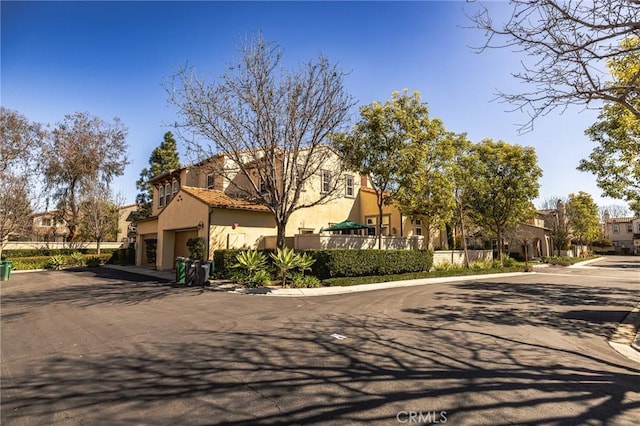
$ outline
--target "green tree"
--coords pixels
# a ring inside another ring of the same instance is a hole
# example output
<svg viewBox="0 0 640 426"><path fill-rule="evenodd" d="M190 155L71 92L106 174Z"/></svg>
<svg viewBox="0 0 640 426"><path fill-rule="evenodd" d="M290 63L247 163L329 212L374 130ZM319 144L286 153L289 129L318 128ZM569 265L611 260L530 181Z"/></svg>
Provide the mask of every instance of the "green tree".
<svg viewBox="0 0 640 426"><path fill-rule="evenodd" d="M378 247L382 248L382 234L383 206L395 197L400 187L400 173L403 168L403 154L410 141L419 137L429 123L426 105L420 102L420 94L416 92L410 95L405 90L403 93L393 92L390 99L383 104L376 101L360 107L360 121L355 125L350 133L341 133L333 136L333 146L350 167L367 176L372 187L375 191L378 214L376 230L378 237ZM424 157L426 150L419 150L417 141L415 148L405 154L415 156L414 160L418 162L418 157ZM407 194L405 208L410 209ZM407 159L404 164L412 161Z"/></svg>
<svg viewBox="0 0 640 426"><path fill-rule="evenodd" d="M502 262L503 238L505 230L530 217L534 212L532 200L538 196L539 186L539 179L543 172L537 164L537 157L533 148L509 144L503 141L495 142L488 139L472 147L469 164L473 164L474 190L467 193L467 199L472 209L471 213L474 223L495 233L498 243L498 255Z"/></svg>
<svg viewBox="0 0 640 426"><path fill-rule="evenodd" d="M473 183L475 176L473 171L475 165L470 154L472 144L467 138L466 134L460 134L455 137L454 142L454 153L451 172L451 179L454 190L454 208L453 223L459 230L460 240L464 253L464 264L468 269L469 263L466 236L467 230L472 229L471 213L472 207L470 203L471 195L475 190Z"/></svg>
<svg viewBox="0 0 640 426"><path fill-rule="evenodd" d="M596 176L597 185L604 191L604 195L614 198L625 200L636 214L640 216L640 117L632 112L629 107L620 102L608 102L602 109L598 121L587 130L586 134L598 145L592 152L588 159L581 160L578 170L590 172ZM624 40L621 45L628 53L622 57L614 58L608 61L608 68L614 80L609 84L620 91L627 90L631 91L636 95L626 100L631 107L640 110L640 37L634 36Z"/></svg>
<svg viewBox="0 0 640 426"><path fill-rule="evenodd" d="M230 185L230 189L248 200L265 206L273 214L277 229L277 247L284 248L286 225L294 211L325 203L337 197L342 187L340 176L342 164L334 161L335 155L327 146L328 136L342 128L353 105L351 97L345 93L343 82L345 73L323 56L303 64L296 70L288 70L283 66L281 49L277 44L268 42L258 35L242 46L237 63L227 66L227 72L212 83L198 77L191 68L179 69L171 87L167 88L170 102L177 107L182 120L176 126L196 136L189 144L190 150L204 157L221 156L225 163L216 170ZM303 187L323 175L323 189L318 197L304 197ZM239 180L247 183L236 184Z"/></svg>
<svg viewBox="0 0 640 426"><path fill-rule="evenodd" d="M139 192L136 198L136 202L138 207L138 218L146 218L151 216L153 203L153 187L149 182L154 178L162 174L180 167L180 161L176 142L172 133L169 131L164 134L164 138L160 145L153 150L149 158L149 167L142 169L139 180L135 184Z"/></svg>
<svg viewBox="0 0 640 426"><path fill-rule="evenodd" d="M570 194L566 207L566 212L570 230L574 238L578 243L589 245L602 237L600 224L598 207L590 194L581 191L577 194Z"/></svg>
<svg viewBox="0 0 640 426"><path fill-rule="evenodd" d="M397 114L399 124L404 130L407 138L401 151L401 157L398 172L398 189L393 200L403 214L414 217L422 216L426 227L426 235L427 248L430 244L430 237L432 229L440 229L451 220L455 205L454 194L454 181L452 177L456 135L446 131L441 120L436 119L430 120L428 114L428 108L425 103L421 103L420 94L416 92L410 97L405 93L399 105L400 109Z"/></svg>
<svg viewBox="0 0 640 426"><path fill-rule="evenodd" d="M109 183L113 177L122 175L125 167L128 163L126 155L127 146L126 141L127 129L117 117L112 123L108 123L99 118L83 112L78 112L72 115L67 115L56 127L43 149L44 182L57 206L59 218L65 222L69 230L68 241L73 242L78 234L80 222L80 206L79 197L84 190L100 183Z"/></svg>

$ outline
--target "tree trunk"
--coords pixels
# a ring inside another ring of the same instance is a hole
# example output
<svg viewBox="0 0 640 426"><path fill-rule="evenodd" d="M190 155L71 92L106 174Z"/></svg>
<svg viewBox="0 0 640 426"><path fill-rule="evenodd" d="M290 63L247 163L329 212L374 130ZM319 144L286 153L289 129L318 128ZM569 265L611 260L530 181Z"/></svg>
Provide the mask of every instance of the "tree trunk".
<svg viewBox="0 0 640 426"><path fill-rule="evenodd" d="M101 245L100 247L101 240L99 237L96 241L97 251L97 256L100 256L101 252Z"/></svg>
<svg viewBox="0 0 640 426"><path fill-rule="evenodd" d="M464 231L464 216L462 213L462 209L458 209L460 225L461 235L461 241L463 246L464 256L464 262L465 268L469 268L468 250Z"/></svg>
<svg viewBox="0 0 640 426"><path fill-rule="evenodd" d="M502 237L502 233L499 227L498 226L497 235L498 257L498 261L499 259L501 266L502 264L502 256L503 252Z"/></svg>
<svg viewBox="0 0 640 426"><path fill-rule="evenodd" d="M286 227L286 223L281 223L283 222L279 221L277 223L277 234L276 247L282 249L286 248L285 247L286 242L285 237Z"/></svg>
<svg viewBox="0 0 640 426"><path fill-rule="evenodd" d="M378 203L378 213L379 211L377 228L378 238L378 249L382 250L382 232L383 210L383 204L384 199L382 194L379 194L377 199Z"/></svg>

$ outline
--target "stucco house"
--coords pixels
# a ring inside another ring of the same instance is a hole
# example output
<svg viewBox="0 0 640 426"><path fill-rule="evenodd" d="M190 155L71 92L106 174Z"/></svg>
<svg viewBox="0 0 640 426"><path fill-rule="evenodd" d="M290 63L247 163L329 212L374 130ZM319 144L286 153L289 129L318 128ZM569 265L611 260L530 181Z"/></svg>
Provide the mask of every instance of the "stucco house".
<svg viewBox="0 0 640 426"><path fill-rule="evenodd" d="M136 264L153 266L160 270L174 269L175 257L188 256L186 241L193 237L200 237L205 241L208 258L212 258L214 250L233 248L274 248L276 243L276 224L272 213L263 205L247 200L239 190L253 187L260 188L260 182L254 181L252 186L244 173L227 173L231 166L223 156L218 156L202 162L182 167L154 178L151 182L154 188L152 216L146 219L136 221L137 232L136 247ZM375 193L367 184L367 178L338 166L340 159L333 153L324 158L314 175L304 183L301 195L302 202L318 199L332 184L338 187L334 196L320 204L295 211L288 221L285 233L287 246L296 247L296 236L320 235L325 227L347 220L373 226L377 225L378 215ZM414 219L401 215L398 209L393 206L384 206L382 225L382 235L389 237L405 237L421 236L424 232L420 219ZM219 170L228 170L223 175Z"/></svg>
<svg viewBox="0 0 640 426"><path fill-rule="evenodd" d="M613 218L606 212L604 218L604 237L612 241L615 251L622 254L640 254L640 218L629 217Z"/></svg>

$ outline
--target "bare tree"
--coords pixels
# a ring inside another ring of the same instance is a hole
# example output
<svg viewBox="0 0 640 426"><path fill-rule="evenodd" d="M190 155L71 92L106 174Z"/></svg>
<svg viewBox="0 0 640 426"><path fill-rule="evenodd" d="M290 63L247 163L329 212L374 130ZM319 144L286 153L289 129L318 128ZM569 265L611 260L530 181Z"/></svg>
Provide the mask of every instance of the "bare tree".
<svg viewBox="0 0 640 426"><path fill-rule="evenodd" d="M487 6L482 5L470 18L476 27L485 31L487 36L484 44L477 50L481 52L490 48L510 48L527 56L522 61L522 70L512 75L532 88L528 92L514 94L501 92L497 95L517 108L528 113L531 119L520 128L524 131L531 130L535 119L559 107L563 109L572 104L587 105L594 99L618 103L640 120L640 111L632 100L638 96L640 84L640 71L624 84L614 84L607 80L605 65L607 61L639 50L638 46L630 50L620 45L620 41L626 37L637 36L640 31L640 2L636 0L615 0L603 1L581 0L570 1L552 0L510 0L512 15L503 23L494 21Z"/></svg>
<svg viewBox="0 0 640 426"><path fill-rule="evenodd" d="M87 237L96 242L97 248L97 254L100 255L101 249L101 242L108 240L115 240L118 231L119 213L119 208L123 203L123 196L119 194L114 195L108 185L99 182L94 185L84 189L80 206L81 217L80 222L82 233Z"/></svg>
<svg viewBox="0 0 640 426"><path fill-rule="evenodd" d="M109 183L114 176L122 175L128 162L126 156L127 145L125 141L127 130L117 117L113 123L108 123L97 117L81 112L65 116L65 119L52 131L52 136L44 148L43 156L45 183L57 205L59 219L65 222L69 230L68 239L72 243L79 230L80 216L79 198L81 191L100 182Z"/></svg>
<svg viewBox="0 0 640 426"><path fill-rule="evenodd" d="M611 205L603 206L599 206L598 209L599 215L599 219L601 223L605 223L605 217L607 213L610 218L622 218L629 217L631 214L630 210L624 205L617 205L613 204Z"/></svg>
<svg viewBox="0 0 640 426"><path fill-rule="evenodd" d="M259 34L242 46L239 59L219 79L209 82L198 77L192 68L181 67L167 87L170 102L177 107L182 120L176 127L193 135L187 142L188 147L202 159L218 156L219 161L211 163L238 194L247 199L265 206L273 213L277 228L277 245L283 248L286 224L294 211L326 202L336 196L339 186L337 175L342 165L330 160L336 156L326 145L328 136L341 128L353 103L351 97L345 93L343 85L344 73L322 56L303 65L296 71L287 71L282 65L282 51L277 44L266 42ZM305 184L319 177L323 180L323 190L319 197L313 199L301 196Z"/></svg>
<svg viewBox="0 0 640 426"><path fill-rule="evenodd" d="M558 207L558 203L559 201L565 204L568 200L568 196L563 196L551 195L553 196L548 196L542 199L537 207L541 210L556 210Z"/></svg>

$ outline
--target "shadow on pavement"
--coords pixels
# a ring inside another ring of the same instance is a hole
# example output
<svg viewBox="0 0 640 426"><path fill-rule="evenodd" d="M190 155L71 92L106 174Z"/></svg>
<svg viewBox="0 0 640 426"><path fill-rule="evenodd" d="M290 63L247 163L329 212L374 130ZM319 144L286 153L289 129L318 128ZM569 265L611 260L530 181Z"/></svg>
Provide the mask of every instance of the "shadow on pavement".
<svg viewBox="0 0 640 426"><path fill-rule="evenodd" d="M450 424L631 424L640 407L640 400L628 397L640 391L640 370L621 366L568 350L562 350L501 337L487 332L463 330L455 326L433 327L426 318L413 315L401 319L370 315L364 318L347 317L319 319L303 328L295 323L284 329L249 332L199 330L187 336L191 343L170 343L141 345L135 354L106 354L83 358L59 356L33 366L33 373L4 381L2 420L10 422L23 415L47 419L62 411L72 419L83 412L118 424L316 424L330 421L343 424L374 423L397 424L396 413L405 410L446 410ZM339 341L330 337L331 330L340 330L347 338ZM559 404L573 404L582 410L559 410ZM436 397L440 406L432 407ZM182 408L172 412L169 406ZM549 363L545 356L557 360Z"/></svg>

